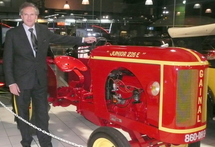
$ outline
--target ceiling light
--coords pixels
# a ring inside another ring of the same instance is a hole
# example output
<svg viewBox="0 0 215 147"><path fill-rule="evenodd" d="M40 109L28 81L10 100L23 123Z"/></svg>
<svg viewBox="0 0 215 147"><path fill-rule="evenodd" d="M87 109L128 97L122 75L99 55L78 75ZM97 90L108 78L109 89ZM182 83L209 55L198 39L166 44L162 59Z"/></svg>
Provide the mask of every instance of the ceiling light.
<svg viewBox="0 0 215 147"><path fill-rule="evenodd" d="M151 0L146 0L145 5L153 5L153 1Z"/></svg>
<svg viewBox="0 0 215 147"><path fill-rule="evenodd" d="M200 7L202 6L198 3L196 3L193 8L196 9L202 8Z"/></svg>
<svg viewBox="0 0 215 147"><path fill-rule="evenodd" d="M68 1L66 1L66 3L64 5L64 9L70 9L70 4L69 6Z"/></svg>
<svg viewBox="0 0 215 147"><path fill-rule="evenodd" d="M180 16L181 12L178 11L176 14L178 16Z"/></svg>
<svg viewBox="0 0 215 147"><path fill-rule="evenodd" d="M85 5L89 5L89 0L82 0L82 4Z"/></svg>
<svg viewBox="0 0 215 147"><path fill-rule="evenodd" d="M186 4L186 0L182 0L184 1L181 3Z"/></svg>
<svg viewBox="0 0 215 147"><path fill-rule="evenodd" d="M212 13L212 10L209 8L205 10L205 13Z"/></svg>
<svg viewBox="0 0 215 147"><path fill-rule="evenodd" d="M3 1L0 1L0 6L5 6L5 5Z"/></svg>

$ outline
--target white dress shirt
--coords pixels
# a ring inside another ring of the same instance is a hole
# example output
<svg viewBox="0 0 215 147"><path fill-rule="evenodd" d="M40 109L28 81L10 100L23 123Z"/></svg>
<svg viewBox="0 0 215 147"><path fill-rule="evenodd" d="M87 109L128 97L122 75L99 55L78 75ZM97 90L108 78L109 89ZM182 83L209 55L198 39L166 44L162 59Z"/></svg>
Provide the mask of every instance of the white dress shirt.
<svg viewBox="0 0 215 147"><path fill-rule="evenodd" d="M35 28L35 24L33 27L29 27L23 23L23 26L29 41L34 55L36 58L36 53L34 49L33 50L33 46L31 40L31 31L30 33L29 28L33 28L33 32L37 38L37 36Z"/></svg>

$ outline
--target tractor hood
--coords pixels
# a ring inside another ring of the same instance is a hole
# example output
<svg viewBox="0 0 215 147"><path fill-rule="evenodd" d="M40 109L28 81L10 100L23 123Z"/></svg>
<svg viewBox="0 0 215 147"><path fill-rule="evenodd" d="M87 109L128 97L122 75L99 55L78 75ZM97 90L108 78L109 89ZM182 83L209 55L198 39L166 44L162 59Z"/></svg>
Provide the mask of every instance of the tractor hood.
<svg viewBox="0 0 215 147"><path fill-rule="evenodd" d="M208 64L208 63L205 57L201 54L193 50L183 48L173 47L156 47L136 46L102 46L95 48L91 53L90 58L94 59L107 60L115 60L122 62L126 62L127 60L134 62L141 62L140 59L144 60L144 63L148 61L160 62L161 61L172 62L169 64L174 64L177 62L200 62L204 64Z"/></svg>

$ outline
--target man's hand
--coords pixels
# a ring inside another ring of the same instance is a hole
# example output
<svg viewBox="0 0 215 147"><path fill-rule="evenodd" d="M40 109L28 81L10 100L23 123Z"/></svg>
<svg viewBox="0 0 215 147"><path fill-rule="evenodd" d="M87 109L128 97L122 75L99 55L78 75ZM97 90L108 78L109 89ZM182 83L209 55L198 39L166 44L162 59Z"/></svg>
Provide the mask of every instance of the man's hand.
<svg viewBox="0 0 215 147"><path fill-rule="evenodd" d="M84 37L84 42L90 44L97 41L98 40L94 37Z"/></svg>
<svg viewBox="0 0 215 147"><path fill-rule="evenodd" d="M12 94L19 96L20 90L17 84L15 83L10 85L9 84L9 89Z"/></svg>

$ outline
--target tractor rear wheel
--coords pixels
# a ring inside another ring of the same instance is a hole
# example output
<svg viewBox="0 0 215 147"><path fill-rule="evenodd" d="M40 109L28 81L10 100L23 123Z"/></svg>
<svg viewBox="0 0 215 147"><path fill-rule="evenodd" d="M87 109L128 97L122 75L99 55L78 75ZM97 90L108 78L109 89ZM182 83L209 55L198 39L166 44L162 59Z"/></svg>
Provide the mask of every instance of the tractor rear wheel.
<svg viewBox="0 0 215 147"><path fill-rule="evenodd" d="M113 128L109 127L99 127L91 134L87 144L87 147L131 147L130 144L124 135L119 131Z"/></svg>

